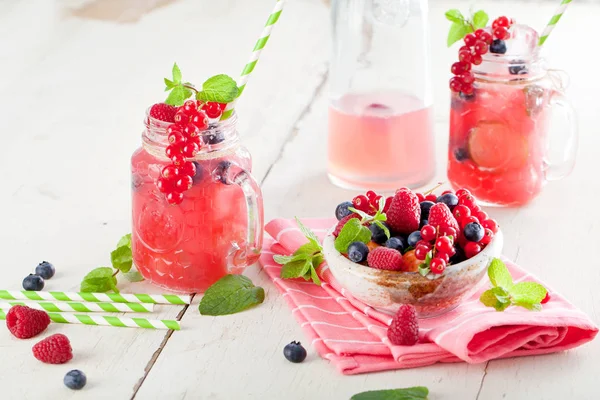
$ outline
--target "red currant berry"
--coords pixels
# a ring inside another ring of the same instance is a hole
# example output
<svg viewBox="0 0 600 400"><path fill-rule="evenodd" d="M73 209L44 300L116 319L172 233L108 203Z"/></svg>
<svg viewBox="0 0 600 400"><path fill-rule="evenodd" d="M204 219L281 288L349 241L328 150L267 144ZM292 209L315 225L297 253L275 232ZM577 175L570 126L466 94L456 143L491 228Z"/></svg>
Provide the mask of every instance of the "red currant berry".
<svg viewBox="0 0 600 400"><path fill-rule="evenodd" d="M208 126L208 120L205 113L200 112L192 117L191 119L191 123L196 126L200 131L205 130Z"/></svg>
<svg viewBox="0 0 600 400"><path fill-rule="evenodd" d="M436 257L443 259L446 263L448 263L450 258L450 255L446 253L440 252L439 251L436 255Z"/></svg>
<svg viewBox="0 0 600 400"><path fill-rule="evenodd" d="M481 34L485 32L485 30L480 28L481 29L477 29L474 33L474 34L478 40L479 39L481 38Z"/></svg>
<svg viewBox="0 0 600 400"><path fill-rule="evenodd" d="M467 206L458 204L454 209L453 212L454 217L458 220L457 221L470 216L471 215L471 211L470 210Z"/></svg>
<svg viewBox="0 0 600 400"><path fill-rule="evenodd" d="M165 153L167 157L172 159L175 155L180 154L181 154L182 148L181 146L177 145L170 145L166 148Z"/></svg>
<svg viewBox="0 0 600 400"><path fill-rule="evenodd" d="M497 233L498 231L498 227L499 227L496 221L492 219L488 219L483 221L482 226L487 229L490 229L493 233Z"/></svg>
<svg viewBox="0 0 600 400"><path fill-rule="evenodd" d="M196 101L194 100L187 100L184 104L181 109L183 110L185 114L190 116L195 114L197 111L198 105Z"/></svg>
<svg viewBox="0 0 600 400"><path fill-rule="evenodd" d="M192 177L187 175L183 175L176 181L175 186L175 190L179 192L183 192L192 188L193 182Z"/></svg>
<svg viewBox="0 0 600 400"><path fill-rule="evenodd" d="M165 178L162 177L157 180L157 186L158 190L162 193L166 193L170 192L174 190L174 185L172 180L169 180Z"/></svg>
<svg viewBox="0 0 600 400"><path fill-rule="evenodd" d="M488 44L481 40L477 40L474 47L474 52L479 55L482 55L488 52Z"/></svg>
<svg viewBox="0 0 600 400"><path fill-rule="evenodd" d="M464 39L464 41L465 45L471 47L475 44L476 40L477 39L475 35L471 34L467 34Z"/></svg>
<svg viewBox="0 0 600 400"><path fill-rule="evenodd" d="M459 60L460 62L467 63L471 63L472 59L472 55L470 50L462 51L461 49L458 54Z"/></svg>
<svg viewBox="0 0 600 400"><path fill-rule="evenodd" d="M193 123L189 123L185 125L183 131L184 135L188 138L198 136L198 128Z"/></svg>
<svg viewBox="0 0 600 400"><path fill-rule="evenodd" d="M209 118L214 119L219 118L222 114L222 109L219 103L213 102L207 102L202 108L202 109L206 114Z"/></svg>
<svg viewBox="0 0 600 400"><path fill-rule="evenodd" d="M466 72L461 75L461 78L465 85L471 85L474 81L475 80L474 76L472 72Z"/></svg>
<svg viewBox="0 0 600 400"><path fill-rule="evenodd" d="M170 192L166 194L166 199L168 203L172 205L176 205L180 204L183 200L183 193L179 192Z"/></svg>
<svg viewBox="0 0 600 400"><path fill-rule="evenodd" d="M429 242L425 240L421 239L423 240L419 240L416 244L415 247L416 249L416 246L423 246L427 248L429 250L431 250L431 246Z"/></svg>
<svg viewBox="0 0 600 400"><path fill-rule="evenodd" d="M161 173L162 177L168 180L173 180L180 175L180 171L176 166L172 165L167 165L162 169Z"/></svg>
<svg viewBox="0 0 600 400"><path fill-rule="evenodd" d="M480 221L484 221L488 219L489 218L488 214L484 211L481 210L474 214Z"/></svg>
<svg viewBox="0 0 600 400"><path fill-rule="evenodd" d="M483 61L481 55L473 55L472 62L473 65L480 65Z"/></svg>
<svg viewBox="0 0 600 400"><path fill-rule="evenodd" d="M379 208L379 202L382 197L383 196L379 195L375 197L371 203L372 207L374 207L377 211Z"/></svg>
<svg viewBox="0 0 600 400"><path fill-rule="evenodd" d="M182 129L181 125L173 124L171 124L167 129L166 131L167 135L171 135L173 133L182 133Z"/></svg>
<svg viewBox="0 0 600 400"><path fill-rule="evenodd" d="M175 115L174 120L176 124L184 124L188 122L189 122L189 117L184 111L180 109Z"/></svg>
<svg viewBox="0 0 600 400"><path fill-rule="evenodd" d="M507 39L507 36L508 32L506 27L498 27L494 29L494 36L498 39L502 40Z"/></svg>
<svg viewBox="0 0 600 400"><path fill-rule="evenodd" d="M474 86L471 84L465 84L462 89L462 93L468 96L472 95L474 92Z"/></svg>
<svg viewBox="0 0 600 400"><path fill-rule="evenodd" d="M432 194L428 194L425 198L425 200L434 202L434 204L437 200L437 196L435 194L431 193Z"/></svg>
<svg viewBox="0 0 600 400"><path fill-rule="evenodd" d="M462 79L456 76L452 78L451 77L449 84L451 91L456 92L458 92L457 93L461 91L463 87L463 84Z"/></svg>
<svg viewBox="0 0 600 400"><path fill-rule="evenodd" d="M415 249L415 254L414 252L415 257L419 260L425 260L426 257L428 252L430 251L429 249L423 246L417 246Z"/></svg>
<svg viewBox="0 0 600 400"><path fill-rule="evenodd" d="M460 197L464 195L469 195L471 194L469 190L465 188L460 188L462 189L457 190L455 194L456 194L457 197Z"/></svg>
<svg viewBox="0 0 600 400"><path fill-rule="evenodd" d="M388 211L391 205L391 203L393 199L393 197L389 196L391 197L387 197L386 200L383 211L385 214Z"/></svg>
<svg viewBox="0 0 600 400"><path fill-rule="evenodd" d="M195 157L199 150L200 150L200 146L197 143L193 142L189 142L184 146L182 150L183 154L187 157Z"/></svg>
<svg viewBox="0 0 600 400"><path fill-rule="evenodd" d="M366 196L370 203L377 197L377 194L373 191L370 190L366 192Z"/></svg>
<svg viewBox="0 0 600 400"><path fill-rule="evenodd" d="M509 27L510 23L510 21L506 16L503 16L499 17L495 20L498 24L498 26L503 27Z"/></svg>
<svg viewBox="0 0 600 400"><path fill-rule="evenodd" d="M366 212L369 208L369 202L367 197L363 195L357 195L352 201L353 204L356 209Z"/></svg>
<svg viewBox="0 0 600 400"><path fill-rule="evenodd" d="M194 163L192 162L184 162L180 169L181 174L192 177L195 176L196 172L196 167Z"/></svg>
<svg viewBox="0 0 600 400"><path fill-rule="evenodd" d="M455 75L460 75L465 72L467 72L470 68L470 64L469 64L465 62L456 62L452 64L451 68L451 72Z"/></svg>
<svg viewBox="0 0 600 400"><path fill-rule="evenodd" d="M455 228L447 226L446 226L439 228L439 232L441 236L451 236L456 239L457 233L455 229Z"/></svg>
<svg viewBox="0 0 600 400"><path fill-rule="evenodd" d="M432 273L437 274L441 274L444 272L446 265L446 261L441 258L437 257L433 259L432 258L430 265L430 269Z"/></svg>
<svg viewBox="0 0 600 400"><path fill-rule="evenodd" d="M465 245L464 250L465 254L467 258L471 258L481 252L481 246L475 242L469 242Z"/></svg>
<svg viewBox="0 0 600 400"><path fill-rule="evenodd" d="M174 165L178 167L179 167L183 166L186 160L184 155L180 153L181 154L175 154L171 159Z"/></svg>
<svg viewBox="0 0 600 400"><path fill-rule="evenodd" d="M484 42L489 45L492 43L493 39L492 34L486 31L483 31L483 32L479 38L481 40Z"/></svg>
<svg viewBox="0 0 600 400"><path fill-rule="evenodd" d="M222 111L224 111L226 109L227 105L227 103L218 103Z"/></svg>
<svg viewBox="0 0 600 400"><path fill-rule="evenodd" d="M491 230L486 228L484 232L484 236L478 243L479 245L483 247L490 243L493 238L494 234Z"/></svg>
<svg viewBox="0 0 600 400"><path fill-rule="evenodd" d="M494 20L492 24L492 29L495 29L499 27L498 21L496 20Z"/></svg>
<svg viewBox="0 0 600 400"><path fill-rule="evenodd" d="M187 138L186 144L189 143L195 143L201 148L203 144L202 139L200 136L195 136Z"/></svg>
<svg viewBox="0 0 600 400"><path fill-rule="evenodd" d="M169 133L168 139L169 143L173 145L181 146L185 144L185 140L186 140L182 133L178 132L174 132L170 134Z"/></svg>
<svg viewBox="0 0 600 400"><path fill-rule="evenodd" d="M547 292L545 297L544 298L541 302L541 304L545 304L549 302L551 298L550 294L551 293Z"/></svg>
<svg viewBox="0 0 600 400"><path fill-rule="evenodd" d="M472 215L471 216L464 218L461 221L461 227L463 227L467 225L469 223L474 222L478 223L480 222L478 218Z"/></svg>
<svg viewBox="0 0 600 400"><path fill-rule="evenodd" d="M435 247L437 251L444 253L449 253L451 252L453 248L453 244L451 239L450 238L446 236L441 236L443 237L438 238L435 244Z"/></svg>
<svg viewBox="0 0 600 400"><path fill-rule="evenodd" d="M429 242L430 241L434 240L436 237L436 228L430 225L426 225L422 227L421 232L422 239Z"/></svg>
<svg viewBox="0 0 600 400"><path fill-rule="evenodd" d="M470 195L462 195L464 196L459 196L459 199L458 204L461 205L461 204L466 206L469 208L471 208L476 205L476 201L474 197Z"/></svg>
<svg viewBox="0 0 600 400"><path fill-rule="evenodd" d="M425 201L425 196L421 193L416 193L416 195L418 199L419 203L423 201Z"/></svg>

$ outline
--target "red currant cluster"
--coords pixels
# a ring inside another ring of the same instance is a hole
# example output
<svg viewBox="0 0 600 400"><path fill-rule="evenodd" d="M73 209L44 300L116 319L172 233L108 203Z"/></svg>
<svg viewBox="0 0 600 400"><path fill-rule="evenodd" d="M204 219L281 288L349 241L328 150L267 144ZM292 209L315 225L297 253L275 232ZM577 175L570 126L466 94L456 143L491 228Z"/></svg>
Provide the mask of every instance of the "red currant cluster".
<svg viewBox="0 0 600 400"><path fill-rule="evenodd" d="M447 228L450 232L442 232L431 225L424 225L421 230L421 235L422 239L416 244L415 251L415 257L419 260L425 260L429 252L431 259L429 267L432 273L437 274L442 274L451 258L456 252L454 245L454 235L448 234L455 228Z"/></svg>
<svg viewBox="0 0 600 400"><path fill-rule="evenodd" d="M195 163L187 160L196 156L203 144L200 132L208 128L209 119L219 118L226 104L214 103L200 103L195 100L187 100L182 107L178 108L174 118L174 122L168 126L167 131L169 144L164 152L173 163L164 167L161 172L161 176L156 183L160 192L165 194L167 202L173 205L180 204L183 200L183 192L191 188L196 171Z"/></svg>
<svg viewBox="0 0 600 400"><path fill-rule="evenodd" d="M490 243L495 234L498 230L498 225L496 221L490 218L487 213L480 208L475 199L467 189L461 189L456 192L458 199L458 205L453 209L453 214L463 232L458 238L458 242L464 250L467 258L472 257L477 254ZM484 230L483 237L477 242L468 240L464 233L465 227L470 223L475 223L481 225Z"/></svg>
<svg viewBox="0 0 600 400"><path fill-rule="evenodd" d="M455 76L451 78L449 85L452 92L460 92L467 96L471 96L474 91L473 83L475 79L471 69L473 65L480 65L482 62L482 56L488 52L494 39L502 40L510 38L509 28L514 22L503 15L493 22L492 28L477 29L474 33L468 34L464 38L465 45L460 48L458 54L459 61L452 64L451 71Z"/></svg>
<svg viewBox="0 0 600 400"><path fill-rule="evenodd" d="M375 215L379 208L379 202L382 197L373 191L367 191L365 195L359 195L353 198L352 203L354 207L358 210L362 211L370 215ZM383 211L385 213L389 208L393 197L387 197Z"/></svg>

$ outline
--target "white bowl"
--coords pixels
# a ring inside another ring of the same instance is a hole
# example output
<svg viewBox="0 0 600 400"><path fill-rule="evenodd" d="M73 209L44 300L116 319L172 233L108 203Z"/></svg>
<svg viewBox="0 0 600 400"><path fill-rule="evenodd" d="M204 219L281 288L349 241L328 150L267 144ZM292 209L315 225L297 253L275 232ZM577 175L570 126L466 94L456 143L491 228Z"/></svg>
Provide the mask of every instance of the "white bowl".
<svg viewBox="0 0 600 400"><path fill-rule="evenodd" d="M339 284L359 300L382 312L395 314L401 304L412 304L421 318L434 317L449 311L458 306L460 302L472 295L480 286L486 276L487 269L492 259L500 256L503 245L503 233L499 230L494 236L491 242L477 255L460 263L448 266L441 275L430 274L423 276L416 272L407 272L380 270L352 262L337 251L334 246L334 237L331 230L323 241L324 255L331 272Z"/></svg>

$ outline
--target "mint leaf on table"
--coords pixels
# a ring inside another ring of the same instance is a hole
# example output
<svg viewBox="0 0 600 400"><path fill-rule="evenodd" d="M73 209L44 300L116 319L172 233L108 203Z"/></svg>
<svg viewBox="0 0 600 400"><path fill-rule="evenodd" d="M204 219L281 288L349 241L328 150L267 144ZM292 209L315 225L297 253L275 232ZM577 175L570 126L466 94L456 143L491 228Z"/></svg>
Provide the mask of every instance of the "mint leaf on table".
<svg viewBox="0 0 600 400"><path fill-rule="evenodd" d="M346 253L350 244L359 241L365 243L365 244L369 242L371 238L371 231L366 227L356 218L349 219L341 230L338 236L335 240L334 245L335 249L341 253Z"/></svg>
<svg viewBox="0 0 600 400"><path fill-rule="evenodd" d="M116 277L113 276L114 270L108 267L99 267L88 273L84 278L81 284L80 291L83 292L91 292L102 293L110 291L118 292L116 285L117 281Z"/></svg>
<svg viewBox="0 0 600 400"><path fill-rule="evenodd" d="M322 247L319 242L319 238L296 217L296 221L301 231L308 241L297 249L293 255L289 256L274 255L273 258L275 262L282 265L281 273L280 274L282 279L302 278L306 280L311 280L316 284L320 286L321 282L316 271L319 265L323 262Z"/></svg>
<svg viewBox="0 0 600 400"><path fill-rule="evenodd" d="M239 93L239 89L235 80L227 75L222 74L211 77L202 84L202 90L197 93L196 99L202 101L207 102L230 103L238 97Z"/></svg>
<svg viewBox="0 0 600 400"><path fill-rule="evenodd" d="M113 268L114 268L124 273L129 272L131 269L133 264L132 253L131 248L127 246L121 246L111 252L111 261Z"/></svg>
<svg viewBox="0 0 600 400"><path fill-rule="evenodd" d="M486 27L489 20L489 16L488 15L485 11L481 10L480 10L476 12L475 12L472 17L472 24L475 30L476 29L484 28Z"/></svg>
<svg viewBox="0 0 600 400"><path fill-rule="evenodd" d="M509 271L505 264L499 259L496 258L491 261L487 271L490 281L494 287L501 287L507 290L513 286L513 281Z"/></svg>
<svg viewBox="0 0 600 400"><path fill-rule="evenodd" d="M263 302L265 297L265 293L263 287L256 287L249 278L242 275L233 275L229 274L222 278L207 289L199 305L199 310L202 315L208 315L215 316L232 314L240 312Z"/></svg>
<svg viewBox="0 0 600 400"><path fill-rule="evenodd" d="M118 248L122 246L126 246L130 248L131 248L131 233L124 235L118 242L116 247Z"/></svg>
<svg viewBox="0 0 600 400"><path fill-rule="evenodd" d="M480 296L480 300L485 306L494 308L498 311L503 311L512 303L508 294L503 288L496 287L486 291Z"/></svg>
<svg viewBox="0 0 600 400"><path fill-rule="evenodd" d="M538 310L537 304L541 308L540 302L545 298L547 291L543 286L535 282L520 282L512 286L509 292L514 304L532 310Z"/></svg>
<svg viewBox="0 0 600 400"><path fill-rule="evenodd" d="M427 400L429 391L426 387L410 387L412 388L395 389L368 391L356 394L350 398L352 400Z"/></svg>

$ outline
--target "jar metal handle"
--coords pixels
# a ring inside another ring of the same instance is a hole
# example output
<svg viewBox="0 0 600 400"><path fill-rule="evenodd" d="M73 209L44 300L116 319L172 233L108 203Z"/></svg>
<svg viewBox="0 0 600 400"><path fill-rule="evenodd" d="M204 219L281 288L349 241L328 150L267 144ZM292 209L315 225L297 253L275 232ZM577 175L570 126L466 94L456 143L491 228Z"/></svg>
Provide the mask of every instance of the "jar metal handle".
<svg viewBox="0 0 600 400"><path fill-rule="evenodd" d="M561 136L566 137L566 142L562 150L562 159L557 162L546 160L545 178L549 181L559 180L567 176L574 168L579 138L578 129L577 115L570 101L564 95L561 91L553 91L550 100L550 105L553 109L558 107L563 108L568 127ZM547 148L550 149L550 143Z"/></svg>

